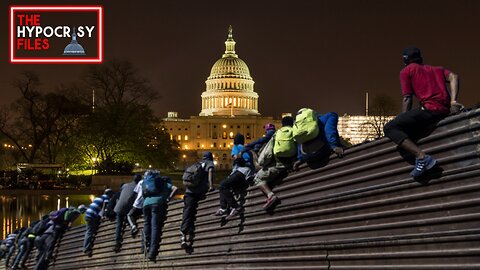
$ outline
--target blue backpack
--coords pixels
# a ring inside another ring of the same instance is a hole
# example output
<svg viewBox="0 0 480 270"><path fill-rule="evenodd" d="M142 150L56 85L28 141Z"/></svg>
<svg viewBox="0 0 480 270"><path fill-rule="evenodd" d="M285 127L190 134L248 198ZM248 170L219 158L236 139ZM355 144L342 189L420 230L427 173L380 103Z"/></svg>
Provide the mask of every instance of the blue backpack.
<svg viewBox="0 0 480 270"><path fill-rule="evenodd" d="M158 196L162 195L162 186L164 181L167 182L171 182L170 178L161 176L160 177L159 173L153 173L146 176L142 184L142 194L144 198L149 197Z"/></svg>

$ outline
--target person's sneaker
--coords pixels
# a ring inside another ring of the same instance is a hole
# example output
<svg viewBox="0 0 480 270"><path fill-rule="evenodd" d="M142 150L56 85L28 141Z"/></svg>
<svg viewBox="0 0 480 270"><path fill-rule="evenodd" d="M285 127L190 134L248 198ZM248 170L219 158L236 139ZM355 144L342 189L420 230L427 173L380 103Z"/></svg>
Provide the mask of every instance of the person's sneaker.
<svg viewBox="0 0 480 270"><path fill-rule="evenodd" d="M424 159L418 159L417 157L415 164L415 168L412 170L411 175L411 176L415 178L419 177L428 170L432 168L436 165L437 161L435 159L428 155L425 155Z"/></svg>
<svg viewBox="0 0 480 270"><path fill-rule="evenodd" d="M181 247L185 249L185 247L186 249L188 245L186 239L185 235L182 233L181 242Z"/></svg>
<svg viewBox="0 0 480 270"><path fill-rule="evenodd" d="M227 211L228 210L224 209L221 208L217 210L213 215L213 216L217 216L222 217L227 215Z"/></svg>
<svg viewBox="0 0 480 270"><path fill-rule="evenodd" d="M226 220L230 220L234 218L239 215L239 214L241 210L240 208L233 208L230 213L227 217L225 217Z"/></svg>
<svg viewBox="0 0 480 270"><path fill-rule="evenodd" d="M268 197L265 204L263 205L263 209L267 209L273 205L278 201L278 197L275 195L271 195L273 196Z"/></svg>
<svg viewBox="0 0 480 270"><path fill-rule="evenodd" d="M115 253L117 253L121 251L121 249L122 245L119 243L117 243L114 248L115 249L113 249Z"/></svg>
<svg viewBox="0 0 480 270"><path fill-rule="evenodd" d="M93 251L91 250L87 250L83 252L89 257L92 257L93 255Z"/></svg>
<svg viewBox="0 0 480 270"><path fill-rule="evenodd" d="M139 231L137 227L137 225L136 227L135 225L131 227L131 234L134 239L135 237Z"/></svg>
<svg viewBox="0 0 480 270"><path fill-rule="evenodd" d="M147 257L149 261L156 263L156 256L152 255L148 255L148 257Z"/></svg>

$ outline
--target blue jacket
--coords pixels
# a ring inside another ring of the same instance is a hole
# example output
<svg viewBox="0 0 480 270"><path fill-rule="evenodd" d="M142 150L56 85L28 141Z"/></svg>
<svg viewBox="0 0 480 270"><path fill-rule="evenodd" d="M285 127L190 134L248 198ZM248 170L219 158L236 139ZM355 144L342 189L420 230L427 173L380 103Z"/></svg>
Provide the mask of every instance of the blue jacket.
<svg viewBox="0 0 480 270"><path fill-rule="evenodd" d="M245 152L244 147L243 145L239 144L235 144L232 148L231 155L232 157L240 153L242 153L242 157L247 163L252 161L252 158L251 153L247 152Z"/></svg>
<svg viewBox="0 0 480 270"><path fill-rule="evenodd" d="M341 146L337 127L338 121L338 114L334 112L329 112L324 114L317 114L319 130L320 131L318 136L322 136L325 142L327 142L332 150L336 147ZM298 146L298 152L297 159L302 160L303 157L300 150L300 143Z"/></svg>
<svg viewBox="0 0 480 270"><path fill-rule="evenodd" d="M265 136L253 141L250 143L244 146L242 152L247 152L251 150L257 151L272 138L273 134L274 135L276 131L277 130L271 129L266 132Z"/></svg>

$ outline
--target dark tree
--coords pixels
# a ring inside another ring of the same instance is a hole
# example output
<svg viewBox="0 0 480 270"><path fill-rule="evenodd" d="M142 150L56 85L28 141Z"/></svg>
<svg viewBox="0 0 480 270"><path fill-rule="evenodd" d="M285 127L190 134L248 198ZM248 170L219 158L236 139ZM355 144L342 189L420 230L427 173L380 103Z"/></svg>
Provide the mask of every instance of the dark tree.
<svg viewBox="0 0 480 270"><path fill-rule="evenodd" d="M57 158L61 151L68 142L69 136L74 128L76 122L81 115L85 114L85 107L69 98L60 91L52 92L46 94L39 90L40 81L37 75L32 72L24 72L21 78L15 81L14 86L21 92L21 97L11 105L10 109L2 108L0 119L0 132L14 145L14 149L20 154L20 158L16 161L23 161L31 163L39 162L53 163L57 162Z"/></svg>
<svg viewBox="0 0 480 270"><path fill-rule="evenodd" d="M398 113L398 104L389 96L379 95L374 97L369 110L370 115L370 120L362 124L362 128L369 130L373 130L367 139L374 139L379 138L383 136L383 128L392 118L394 116Z"/></svg>
<svg viewBox="0 0 480 270"><path fill-rule="evenodd" d="M165 136L158 134L158 122L150 108L150 103L159 97L157 92L152 89L148 81L140 76L137 70L128 61L113 61L104 65L91 67L86 74L87 89L95 89L95 99L96 103L95 110L81 122L81 132L78 139L79 145L89 159L98 160L99 170L106 173L115 173L112 168L119 167L115 164L126 163L132 163L154 164L158 167L167 167L179 155L171 156L160 154L172 151L174 144Z"/></svg>

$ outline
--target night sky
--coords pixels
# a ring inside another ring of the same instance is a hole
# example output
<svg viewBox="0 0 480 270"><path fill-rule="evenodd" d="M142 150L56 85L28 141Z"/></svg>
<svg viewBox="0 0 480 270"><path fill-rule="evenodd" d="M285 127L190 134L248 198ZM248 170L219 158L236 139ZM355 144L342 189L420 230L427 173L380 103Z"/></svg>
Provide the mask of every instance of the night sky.
<svg viewBox="0 0 480 270"><path fill-rule="evenodd" d="M232 24L237 54L246 62L255 81L255 90L260 95L259 110L262 115L278 117L281 112L292 112L304 106L312 107L320 112L335 111L339 113L360 114L364 113L364 93L388 95L401 102L398 74L402 67L401 50L410 44L421 47L426 64L445 66L460 76L461 84L459 101L470 107L480 102L480 64L480 1L405 1L359 1L245 1L134 1L69 1L70 4L100 4L104 6L105 22L105 59L129 59L159 92L162 98L152 105L158 116L166 116L166 111L178 111L181 117L197 115L201 109L200 95L205 89L205 81L213 64L223 54L228 25ZM0 28L3 37L0 46L0 105L10 104L19 95L12 85L13 80L22 70L33 70L39 74L46 91L56 85L80 80L87 65L11 65L8 59L8 6L26 4L65 4L66 1L32 1L1 1Z"/></svg>

